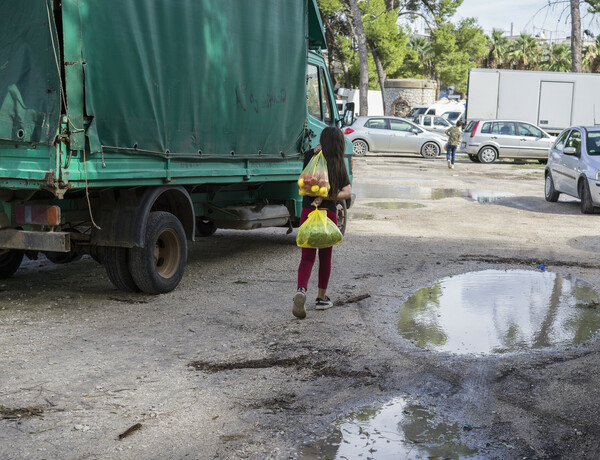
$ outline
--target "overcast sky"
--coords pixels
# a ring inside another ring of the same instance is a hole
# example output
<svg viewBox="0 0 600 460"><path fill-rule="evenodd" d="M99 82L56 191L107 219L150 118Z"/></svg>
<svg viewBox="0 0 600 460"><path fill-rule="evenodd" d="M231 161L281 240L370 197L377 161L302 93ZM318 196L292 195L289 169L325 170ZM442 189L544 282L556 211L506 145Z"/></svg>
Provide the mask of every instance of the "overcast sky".
<svg viewBox="0 0 600 460"><path fill-rule="evenodd" d="M570 34L570 18L568 1L556 6L543 8L548 4L548 0L464 0L457 12L456 18L473 17L477 18L480 25L488 35L493 28L502 29L509 34L513 23L513 34L524 32L531 34L538 34L543 30L547 39L552 33L552 38L558 37L563 38ZM587 28L597 35L600 31L600 21L589 15L585 16L586 10L582 5L582 30Z"/></svg>

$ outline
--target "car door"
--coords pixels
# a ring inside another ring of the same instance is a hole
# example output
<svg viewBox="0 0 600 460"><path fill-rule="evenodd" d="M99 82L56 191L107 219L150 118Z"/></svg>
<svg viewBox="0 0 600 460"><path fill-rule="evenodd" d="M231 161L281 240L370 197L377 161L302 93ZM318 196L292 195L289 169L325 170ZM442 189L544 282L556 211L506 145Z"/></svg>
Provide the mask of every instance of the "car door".
<svg viewBox="0 0 600 460"><path fill-rule="evenodd" d="M519 136L520 146L519 156L523 157L544 158L548 158L548 151L551 144L550 138L544 134L542 130L535 126L528 123L518 122L517 127Z"/></svg>
<svg viewBox="0 0 600 460"><path fill-rule="evenodd" d="M567 129L561 133L550 150L548 160L548 166L553 179L554 187L557 191L564 192L564 186L563 158L562 160L564 146L571 131Z"/></svg>
<svg viewBox="0 0 600 460"><path fill-rule="evenodd" d="M453 126L448 122L448 121L441 117L435 116L437 117L433 117L433 123L432 130L436 132L444 134L446 130Z"/></svg>
<svg viewBox="0 0 600 460"><path fill-rule="evenodd" d="M421 139L418 134L416 134L411 130L418 130L420 133L424 131L408 122L403 120L389 119L389 123L391 131L393 134L391 138L390 150L396 152L403 152L418 153L420 149L420 145Z"/></svg>
<svg viewBox="0 0 600 460"><path fill-rule="evenodd" d="M582 133L577 129L572 129L562 151L560 151L559 160L555 168L556 173L552 176L559 178L560 187L560 191L575 197L578 196L577 186L577 182L581 172L580 162ZM568 147L574 147L576 151L576 155L568 155L564 154L564 148Z"/></svg>
<svg viewBox="0 0 600 460"><path fill-rule="evenodd" d="M386 152L390 151L390 140L392 133L389 128L387 120L382 117L380 118L371 118L366 122L364 126L367 132L370 149L379 152Z"/></svg>
<svg viewBox="0 0 600 460"><path fill-rule="evenodd" d="M504 122L494 122L491 130L490 139L494 140L499 146L500 150L499 155L503 157L515 157L519 155L520 145L520 141L516 131L516 126L514 122Z"/></svg>

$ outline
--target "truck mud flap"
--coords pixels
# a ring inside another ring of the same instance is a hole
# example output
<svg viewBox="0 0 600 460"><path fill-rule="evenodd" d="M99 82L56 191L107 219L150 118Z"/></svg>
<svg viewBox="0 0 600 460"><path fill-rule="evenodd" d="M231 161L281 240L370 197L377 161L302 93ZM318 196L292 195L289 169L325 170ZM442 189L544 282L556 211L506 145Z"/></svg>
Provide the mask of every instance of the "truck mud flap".
<svg viewBox="0 0 600 460"><path fill-rule="evenodd" d="M69 252L71 248L70 239L70 233L66 232L42 232L8 229L0 230L0 248L5 249L30 250L57 252Z"/></svg>

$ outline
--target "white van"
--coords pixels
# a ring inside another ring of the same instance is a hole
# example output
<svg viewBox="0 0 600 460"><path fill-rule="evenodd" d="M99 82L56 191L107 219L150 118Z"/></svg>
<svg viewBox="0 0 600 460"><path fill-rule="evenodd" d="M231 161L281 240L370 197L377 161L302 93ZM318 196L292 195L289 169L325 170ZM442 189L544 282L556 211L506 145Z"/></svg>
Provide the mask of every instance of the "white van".
<svg viewBox="0 0 600 460"><path fill-rule="evenodd" d="M442 100L433 104L425 105L420 105L414 106L406 116L405 118L415 122L419 116L426 115L440 116L447 112L464 112L465 107L464 103L459 101Z"/></svg>

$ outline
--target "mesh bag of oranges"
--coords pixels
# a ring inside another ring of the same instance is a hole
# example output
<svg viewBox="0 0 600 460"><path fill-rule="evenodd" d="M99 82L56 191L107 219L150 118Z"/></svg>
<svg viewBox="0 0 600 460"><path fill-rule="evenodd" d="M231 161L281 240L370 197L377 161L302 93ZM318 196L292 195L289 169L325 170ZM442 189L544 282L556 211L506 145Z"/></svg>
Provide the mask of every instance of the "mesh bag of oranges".
<svg viewBox="0 0 600 460"><path fill-rule="evenodd" d="M330 189L326 159L323 155L322 150L319 153L313 156L300 175L298 181L299 194L302 196L327 197Z"/></svg>

